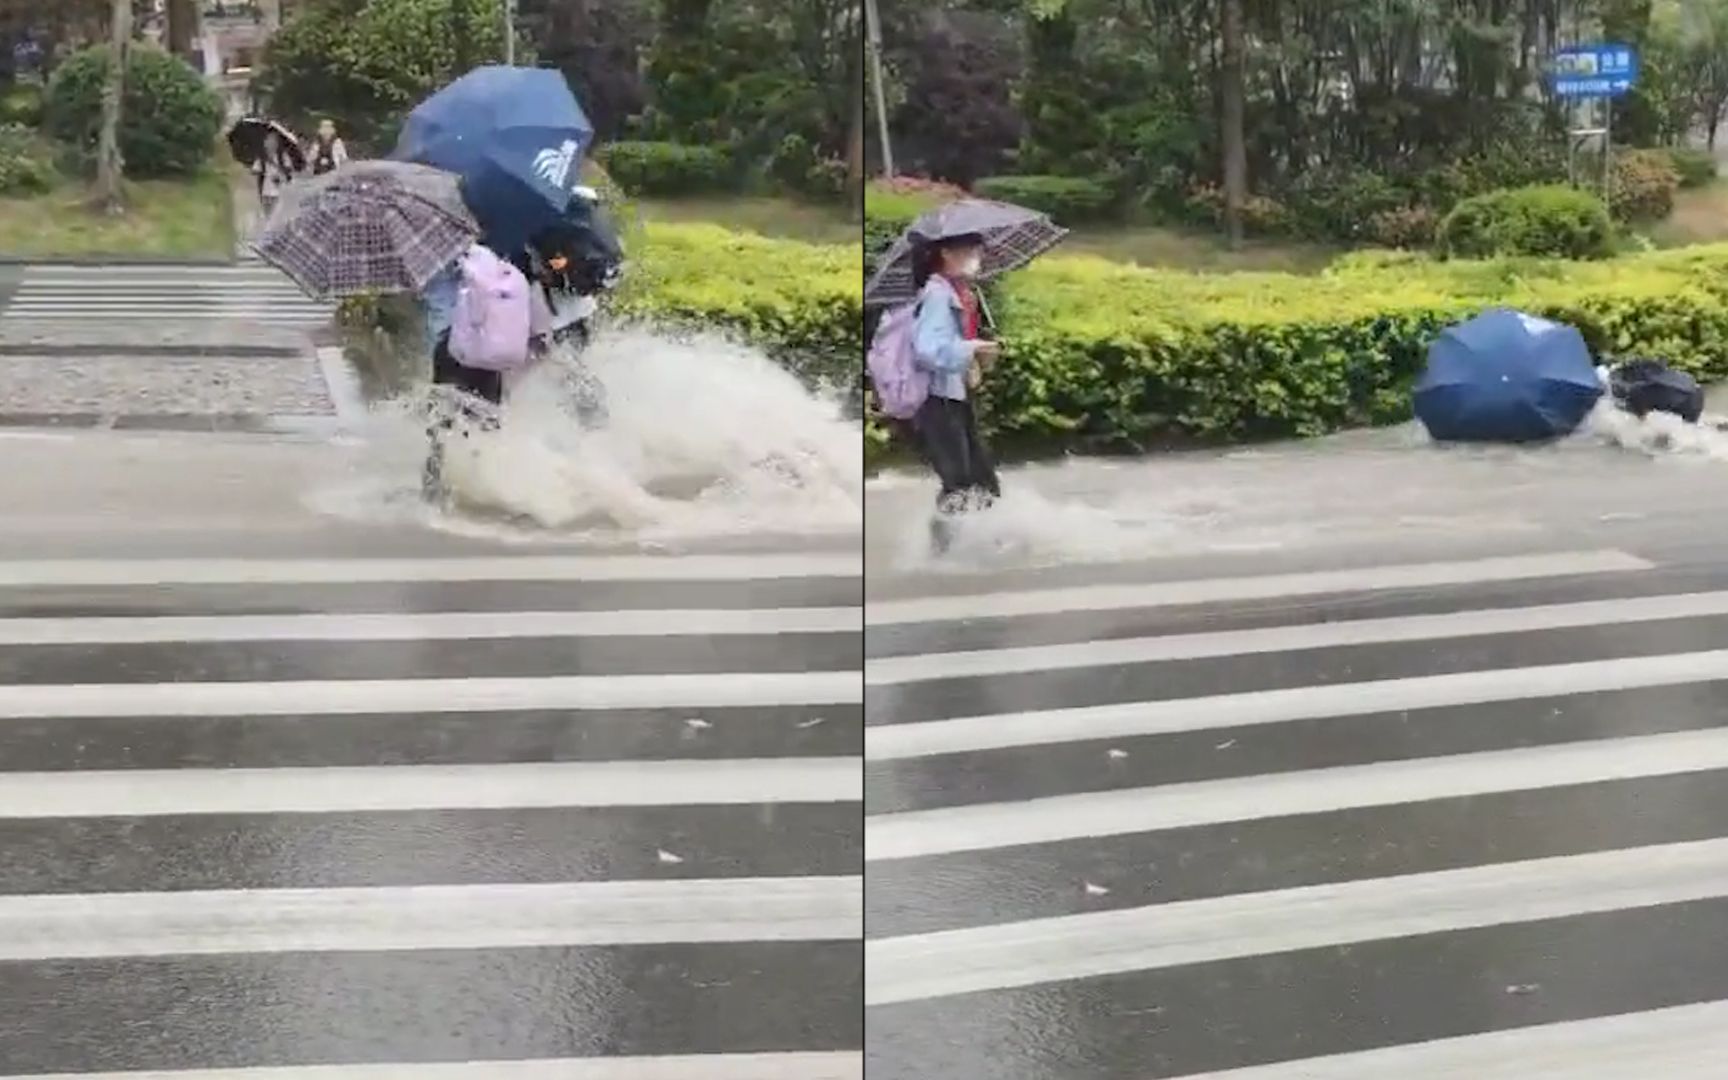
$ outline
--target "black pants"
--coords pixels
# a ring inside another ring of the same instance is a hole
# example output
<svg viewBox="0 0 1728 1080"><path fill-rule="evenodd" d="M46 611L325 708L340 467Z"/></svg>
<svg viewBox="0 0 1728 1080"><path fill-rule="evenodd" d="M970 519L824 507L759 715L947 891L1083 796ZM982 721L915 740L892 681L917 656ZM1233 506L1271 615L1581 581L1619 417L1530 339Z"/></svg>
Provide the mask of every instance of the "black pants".
<svg viewBox="0 0 1728 1080"><path fill-rule="evenodd" d="M503 390L503 373L466 367L456 362L449 349L450 333L445 331L436 344L433 355L433 383L438 386L447 386L456 391L457 411L464 422L490 428L497 423L496 408L501 405ZM457 423L457 415L437 410L437 406L427 429L429 452L423 471L422 491L429 499L443 495L444 442ZM479 401L489 402L494 409L486 410L477 407ZM474 407L468 404L469 399L476 399Z"/></svg>
<svg viewBox="0 0 1728 1080"><path fill-rule="evenodd" d="M1001 492L994 462L978 431L975 414L970 402L952 400L931 395L919 409L911 422L924 458L938 476L941 486L937 502L939 511L948 514L989 505Z"/></svg>

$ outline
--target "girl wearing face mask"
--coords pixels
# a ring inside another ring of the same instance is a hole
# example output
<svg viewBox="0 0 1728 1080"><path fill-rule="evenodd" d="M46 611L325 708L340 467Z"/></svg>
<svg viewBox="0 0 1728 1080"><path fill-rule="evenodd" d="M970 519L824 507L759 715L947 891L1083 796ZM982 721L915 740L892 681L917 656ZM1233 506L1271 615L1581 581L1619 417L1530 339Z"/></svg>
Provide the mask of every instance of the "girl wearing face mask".
<svg viewBox="0 0 1728 1080"><path fill-rule="evenodd" d="M994 463L979 434L970 395L999 354L998 344L981 338L981 304L975 285L982 267L983 246L980 236L964 236L937 241L920 253L914 269L921 286L914 335L915 363L931 373L930 395L911 422L924 456L941 481L935 537L939 546L946 544L949 524L954 514L987 506L1001 493Z"/></svg>

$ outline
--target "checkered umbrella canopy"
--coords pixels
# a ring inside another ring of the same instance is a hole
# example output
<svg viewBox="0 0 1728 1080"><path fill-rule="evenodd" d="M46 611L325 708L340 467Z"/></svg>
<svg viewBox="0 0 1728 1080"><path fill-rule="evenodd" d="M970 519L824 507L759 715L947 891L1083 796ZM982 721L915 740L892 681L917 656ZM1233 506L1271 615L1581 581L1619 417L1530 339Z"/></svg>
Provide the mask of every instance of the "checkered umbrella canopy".
<svg viewBox="0 0 1728 1080"><path fill-rule="evenodd" d="M866 288L866 303L875 307L911 301L916 295L913 272L914 254L921 246L942 239L973 235L982 236L984 247L982 278L991 278L1023 267L1061 241L1069 233L1041 213L1011 204L977 199L961 199L921 215L883 257Z"/></svg>
<svg viewBox="0 0 1728 1080"><path fill-rule="evenodd" d="M418 291L474 243L480 229L464 205L457 177L426 166L391 161L354 162L323 176L291 183L252 246L261 257L291 277L310 297L328 299L370 292Z"/></svg>

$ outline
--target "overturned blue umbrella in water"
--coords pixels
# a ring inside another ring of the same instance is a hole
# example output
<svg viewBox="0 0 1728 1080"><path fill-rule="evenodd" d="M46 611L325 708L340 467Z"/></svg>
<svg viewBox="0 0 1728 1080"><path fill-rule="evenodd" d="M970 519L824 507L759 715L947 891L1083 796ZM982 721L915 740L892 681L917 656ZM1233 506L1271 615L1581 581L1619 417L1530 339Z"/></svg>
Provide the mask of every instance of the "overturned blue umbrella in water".
<svg viewBox="0 0 1728 1080"><path fill-rule="evenodd" d="M1496 309L1446 329L1429 348L1427 365L1415 389L1415 413L1435 440L1446 441L1534 442L1571 433L1589 413L1604 392L1588 347L1577 328L1510 310Z"/></svg>

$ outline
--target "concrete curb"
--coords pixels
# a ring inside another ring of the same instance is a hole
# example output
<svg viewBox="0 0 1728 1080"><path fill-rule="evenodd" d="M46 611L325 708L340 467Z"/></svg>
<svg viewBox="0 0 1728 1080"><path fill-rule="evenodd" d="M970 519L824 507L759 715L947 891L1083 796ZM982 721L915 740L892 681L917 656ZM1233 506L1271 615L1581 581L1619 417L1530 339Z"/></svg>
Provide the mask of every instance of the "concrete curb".
<svg viewBox="0 0 1728 1080"><path fill-rule="evenodd" d="M65 357L72 358L93 357L136 356L144 358L175 357L241 358L277 359L305 357L306 349L296 346L275 346L252 343L227 345L197 344L148 344L130 345L75 343L26 343L0 342L0 356Z"/></svg>
<svg viewBox="0 0 1728 1080"><path fill-rule="evenodd" d="M0 430L30 429L34 430L251 434L334 436L341 433L341 425L336 417L294 414L146 414L38 413L0 413Z"/></svg>
<svg viewBox="0 0 1728 1080"><path fill-rule="evenodd" d="M0 266L11 266L94 267L119 266L143 268L150 267L224 267L238 265L241 261L233 256L216 256L169 258L120 254L100 254L52 257L19 255L0 253Z"/></svg>

